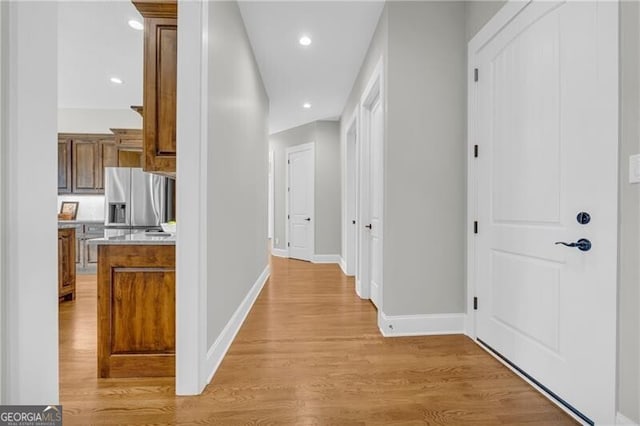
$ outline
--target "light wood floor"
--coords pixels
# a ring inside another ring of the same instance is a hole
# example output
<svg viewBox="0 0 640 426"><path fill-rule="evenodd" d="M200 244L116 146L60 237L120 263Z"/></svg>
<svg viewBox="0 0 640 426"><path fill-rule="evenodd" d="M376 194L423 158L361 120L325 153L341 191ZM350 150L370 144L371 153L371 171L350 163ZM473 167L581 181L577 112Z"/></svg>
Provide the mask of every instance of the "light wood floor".
<svg viewBox="0 0 640 426"><path fill-rule="evenodd" d="M551 425L576 424L569 417L464 336L443 336L382 339L376 327L376 314L373 306L354 295L353 280L343 276L336 265L320 265L275 258L272 262L272 276L261 294L212 382L200 397L175 397L173 379L96 379L96 276L78 276L78 299L60 304L60 391L64 412L64 424L223 424L279 424L308 425L348 424Z"/></svg>

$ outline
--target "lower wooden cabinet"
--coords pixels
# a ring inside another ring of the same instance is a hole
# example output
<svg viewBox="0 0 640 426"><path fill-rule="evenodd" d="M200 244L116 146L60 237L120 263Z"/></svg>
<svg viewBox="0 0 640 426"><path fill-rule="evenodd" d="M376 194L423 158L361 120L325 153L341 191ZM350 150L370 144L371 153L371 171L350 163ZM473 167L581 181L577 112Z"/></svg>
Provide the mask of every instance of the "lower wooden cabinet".
<svg viewBox="0 0 640 426"><path fill-rule="evenodd" d="M175 245L98 245L98 377L158 377L175 375Z"/></svg>
<svg viewBox="0 0 640 426"><path fill-rule="evenodd" d="M72 300L75 298L76 282L76 235L74 228L63 228L58 230L58 278L59 300Z"/></svg>

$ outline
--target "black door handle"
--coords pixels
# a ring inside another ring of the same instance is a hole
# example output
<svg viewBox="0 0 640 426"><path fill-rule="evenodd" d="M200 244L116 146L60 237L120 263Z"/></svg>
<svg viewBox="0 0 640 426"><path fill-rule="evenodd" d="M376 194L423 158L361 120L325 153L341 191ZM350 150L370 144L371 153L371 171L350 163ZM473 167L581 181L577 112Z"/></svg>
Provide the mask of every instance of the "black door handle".
<svg viewBox="0 0 640 426"><path fill-rule="evenodd" d="M311 221L311 218L305 218L307 219L303 219L306 221Z"/></svg>
<svg viewBox="0 0 640 426"><path fill-rule="evenodd" d="M367 228L371 230L372 229L372 225L370 223L369 225L365 225L365 228Z"/></svg>
<svg viewBox="0 0 640 426"><path fill-rule="evenodd" d="M569 247L573 247L577 248L582 251L588 251L592 248L592 243L587 239L580 239L576 242L569 243L563 242L557 242L554 244L558 245L560 244Z"/></svg>

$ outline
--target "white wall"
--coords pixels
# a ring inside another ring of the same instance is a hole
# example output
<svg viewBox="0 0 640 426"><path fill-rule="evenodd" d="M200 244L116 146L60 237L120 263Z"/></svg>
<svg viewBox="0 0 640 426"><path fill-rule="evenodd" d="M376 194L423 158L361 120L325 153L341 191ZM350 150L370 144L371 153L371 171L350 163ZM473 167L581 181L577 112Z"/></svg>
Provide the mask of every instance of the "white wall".
<svg viewBox="0 0 640 426"><path fill-rule="evenodd" d="M177 215L179 219L177 238L177 364L176 389L178 394L197 394L202 390L217 368L269 272L268 265L267 222L268 134L267 130L268 100L236 2L180 2L178 16L178 116Z"/></svg>
<svg viewBox="0 0 640 426"><path fill-rule="evenodd" d="M317 121L273 134L269 138L269 147L274 152L275 180L274 249L287 249L286 238L286 229L287 223L286 214L286 148L315 141L315 210L314 214L315 240L314 255L340 255L341 234L340 159L340 146L339 123L335 121Z"/></svg>
<svg viewBox="0 0 640 426"><path fill-rule="evenodd" d="M3 264L5 269L3 286L6 290L6 369L4 402L8 404L58 404L58 337L57 246L56 201L57 151L56 147L57 133L56 113L57 105L57 4L53 2L2 2L9 18L3 22L8 24L8 68L3 70L3 82L9 93L4 93L7 143L3 155L5 169L3 174L4 186L2 203L5 207L5 225L2 237L5 253Z"/></svg>
<svg viewBox="0 0 640 426"><path fill-rule="evenodd" d="M63 133L111 133L110 128L121 128L142 129L142 117L136 112L130 109L92 109L70 108L58 108L58 132Z"/></svg>

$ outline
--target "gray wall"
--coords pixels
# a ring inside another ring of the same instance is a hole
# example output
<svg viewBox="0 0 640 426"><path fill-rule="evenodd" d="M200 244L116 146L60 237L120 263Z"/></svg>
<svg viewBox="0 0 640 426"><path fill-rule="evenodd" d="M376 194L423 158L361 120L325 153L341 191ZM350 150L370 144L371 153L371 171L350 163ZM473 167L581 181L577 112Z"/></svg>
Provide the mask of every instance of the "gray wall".
<svg viewBox="0 0 640 426"><path fill-rule="evenodd" d="M402 315L464 312L465 185L465 125L466 94L464 85L466 56L464 6L463 2L387 2L369 51L343 114L343 126L346 126L381 53L385 56L385 86L386 90L385 133L384 244L383 311L386 315Z"/></svg>
<svg viewBox="0 0 640 426"><path fill-rule="evenodd" d="M618 403L620 413L640 424L640 394L639 390L640 370L640 352L639 348L640 332L640 294L639 290L640 276L640 185L628 183L629 156L640 152L639 142L640 134L638 120L640 116L639 98L640 92L639 84L640 74L639 60L640 48L640 9L636 1L625 1L620 4L621 45L620 70L620 184L619 275L618 348Z"/></svg>
<svg viewBox="0 0 640 426"><path fill-rule="evenodd" d="M620 184L619 273L618 350L618 411L636 423L640 423L640 348L640 293L639 288L640 274L640 186L628 184L628 156L640 152L640 132L638 118L640 114L640 68L639 64L640 46L640 7L636 1L623 1L620 5L620 78ZM467 39L470 40L485 23L499 10L504 2L467 1Z"/></svg>
<svg viewBox="0 0 640 426"><path fill-rule="evenodd" d="M208 214L207 237L208 288L207 293L207 328L208 346L212 345L246 295L268 264L267 224L268 140L267 120L268 116L268 100L237 4L237 2L209 2L209 41L208 132L209 136L207 186L208 190L207 207Z"/></svg>
<svg viewBox="0 0 640 426"><path fill-rule="evenodd" d="M477 33L500 9L506 2L505 0L497 1L474 0L465 2L465 10L466 20L465 24L466 36L467 41L470 41Z"/></svg>
<svg viewBox="0 0 640 426"><path fill-rule="evenodd" d="M335 121L317 121L274 134L269 137L269 149L274 151L274 226L274 248L286 250L286 148L311 142L315 142L315 244L314 254L336 255L340 253L341 232L340 221L341 204L340 191L340 152L339 123Z"/></svg>
<svg viewBox="0 0 640 426"><path fill-rule="evenodd" d="M464 260L466 204L464 159L466 150L464 127L466 100L464 85L466 78L465 65L464 6L463 2L399 2L390 4L389 11L387 94L387 133L385 179L383 310L387 315L402 315L464 312Z"/></svg>

